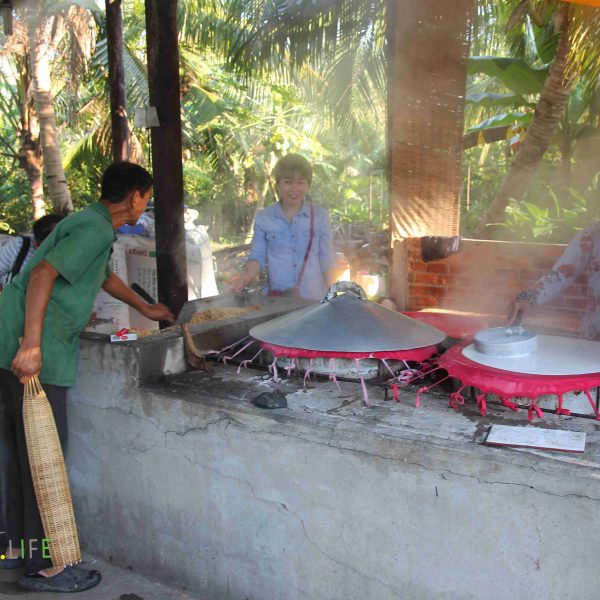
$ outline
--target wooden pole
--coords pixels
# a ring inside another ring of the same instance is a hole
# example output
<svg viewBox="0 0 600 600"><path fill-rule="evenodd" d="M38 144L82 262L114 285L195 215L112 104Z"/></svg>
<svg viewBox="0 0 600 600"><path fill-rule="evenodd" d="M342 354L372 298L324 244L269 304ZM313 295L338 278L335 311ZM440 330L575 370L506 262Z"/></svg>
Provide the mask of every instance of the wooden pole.
<svg viewBox="0 0 600 600"><path fill-rule="evenodd" d="M176 315L187 300L187 273L184 216L181 120L177 12L177 0L146 0L146 17L150 105L156 107L160 125L151 129L155 211L156 222L157 284L159 301L167 304Z"/></svg>
<svg viewBox="0 0 600 600"><path fill-rule="evenodd" d="M129 142L130 134L126 108L125 74L123 54L123 23L121 7L122 0L105 0L106 10L107 45L109 75L113 161L118 162L128 160L130 155Z"/></svg>

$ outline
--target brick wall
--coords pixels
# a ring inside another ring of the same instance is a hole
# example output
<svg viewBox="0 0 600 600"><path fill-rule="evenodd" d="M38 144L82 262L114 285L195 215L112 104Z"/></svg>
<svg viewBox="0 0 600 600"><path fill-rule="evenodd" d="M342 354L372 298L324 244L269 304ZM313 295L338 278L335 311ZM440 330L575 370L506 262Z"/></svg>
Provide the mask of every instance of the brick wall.
<svg viewBox="0 0 600 600"><path fill-rule="evenodd" d="M518 291L532 287L538 278L547 272L564 250L565 245L473 240L461 240L459 252L447 258L428 262L422 260L420 239L414 238L400 242L394 253L394 278L403 278L404 282L395 288L402 297L396 300L408 310L439 309L494 315L500 318L505 314L510 301ZM582 277L546 306L533 308L527 319L546 325L548 329L576 329L587 304L586 288L586 278Z"/></svg>

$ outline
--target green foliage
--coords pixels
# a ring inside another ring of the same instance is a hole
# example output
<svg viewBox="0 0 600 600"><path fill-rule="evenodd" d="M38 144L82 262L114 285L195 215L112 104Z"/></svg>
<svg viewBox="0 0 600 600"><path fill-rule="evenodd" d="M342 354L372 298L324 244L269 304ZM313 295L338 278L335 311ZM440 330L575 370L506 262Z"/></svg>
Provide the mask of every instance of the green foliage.
<svg viewBox="0 0 600 600"><path fill-rule="evenodd" d="M518 107L527 105L534 106L534 104L525 99L525 97L520 94L506 94L490 92L482 93L468 92L466 98L466 103L469 105L490 109L495 109L502 106Z"/></svg>
<svg viewBox="0 0 600 600"><path fill-rule="evenodd" d="M490 56L474 56L469 58L468 69L468 75L481 74L498 79L507 88L519 94L535 94L540 92L542 88L548 72L548 67L536 68L533 67L523 60L513 58Z"/></svg>
<svg viewBox="0 0 600 600"><path fill-rule="evenodd" d="M468 133L486 130L493 127L503 126L520 125L527 126L531 123L532 115L531 113L516 112L512 112L502 113L494 115L482 122L472 126L466 131Z"/></svg>
<svg viewBox="0 0 600 600"><path fill-rule="evenodd" d="M568 203L559 201L558 197L552 188L547 187L547 201L549 205L542 206L526 201L517 202L512 200L506 210L507 215L506 222L501 225L506 227L512 239L527 241L552 242L564 242L571 238L573 233L584 228L594 221L598 220L600 213L600 207L598 203L600 196L599 177L596 178L584 193L572 188L568 189Z"/></svg>
<svg viewBox="0 0 600 600"><path fill-rule="evenodd" d="M32 209L27 180L23 173L14 168L14 163L4 157L0 157L0 210L0 233L13 233L31 231Z"/></svg>
<svg viewBox="0 0 600 600"><path fill-rule="evenodd" d="M558 38L553 17L560 3L510 1L502 3L484 2L480 4L480 19L475 23L479 30L474 32L474 48L477 53L493 55L470 58L466 116L467 133L490 131L490 139L502 139L500 143L466 150L463 163L471 175L469 194L465 185L463 191L463 214L461 229L466 236L473 230L505 178L510 160L518 147L523 131L531 121L547 71L556 51ZM506 212L506 223L498 234L504 239L514 239L567 242L575 231L598 216L593 207L599 201L597 181L599 168L590 157L597 154L600 121L596 107L600 97L597 77L584 74L573 89L567 110L536 175L521 202L512 201ZM597 38L597 19L585 17L582 9L573 7L570 14L574 19L572 60L580 63L588 61L588 73L593 74L592 64L600 55L588 42ZM576 58L576 47L582 48L586 60ZM511 135L514 126L519 134ZM502 135L502 127L506 127L506 135Z"/></svg>

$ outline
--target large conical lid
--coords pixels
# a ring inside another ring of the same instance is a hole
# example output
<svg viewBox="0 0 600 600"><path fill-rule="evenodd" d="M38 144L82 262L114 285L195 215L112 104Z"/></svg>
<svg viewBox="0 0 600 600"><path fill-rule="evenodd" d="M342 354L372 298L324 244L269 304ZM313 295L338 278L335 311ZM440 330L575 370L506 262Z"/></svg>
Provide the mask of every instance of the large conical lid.
<svg viewBox="0 0 600 600"><path fill-rule="evenodd" d="M250 335L259 341L279 346L317 351L366 353L405 350L430 346L440 343L446 338L445 333L429 325L422 323L370 301L362 299L352 293L345 293L327 301L297 310L254 327L250 331Z"/></svg>

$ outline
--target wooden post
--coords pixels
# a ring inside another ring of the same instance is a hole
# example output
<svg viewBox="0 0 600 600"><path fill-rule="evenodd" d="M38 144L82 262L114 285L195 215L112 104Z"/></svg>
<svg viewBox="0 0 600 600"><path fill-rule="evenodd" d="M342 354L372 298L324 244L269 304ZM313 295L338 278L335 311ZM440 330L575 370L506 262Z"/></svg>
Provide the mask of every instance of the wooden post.
<svg viewBox="0 0 600 600"><path fill-rule="evenodd" d="M157 271L159 301L167 304L176 315L187 300L187 270L184 219L182 148L177 13L177 0L146 0L146 17L150 105L156 107L160 125L151 129L156 227Z"/></svg>
<svg viewBox="0 0 600 600"><path fill-rule="evenodd" d="M129 137L130 133L126 109L125 75L123 53L123 23L121 7L122 0L105 0L106 10L107 48L109 73L112 141L112 147L113 161L118 162L128 160L130 155L129 146Z"/></svg>

